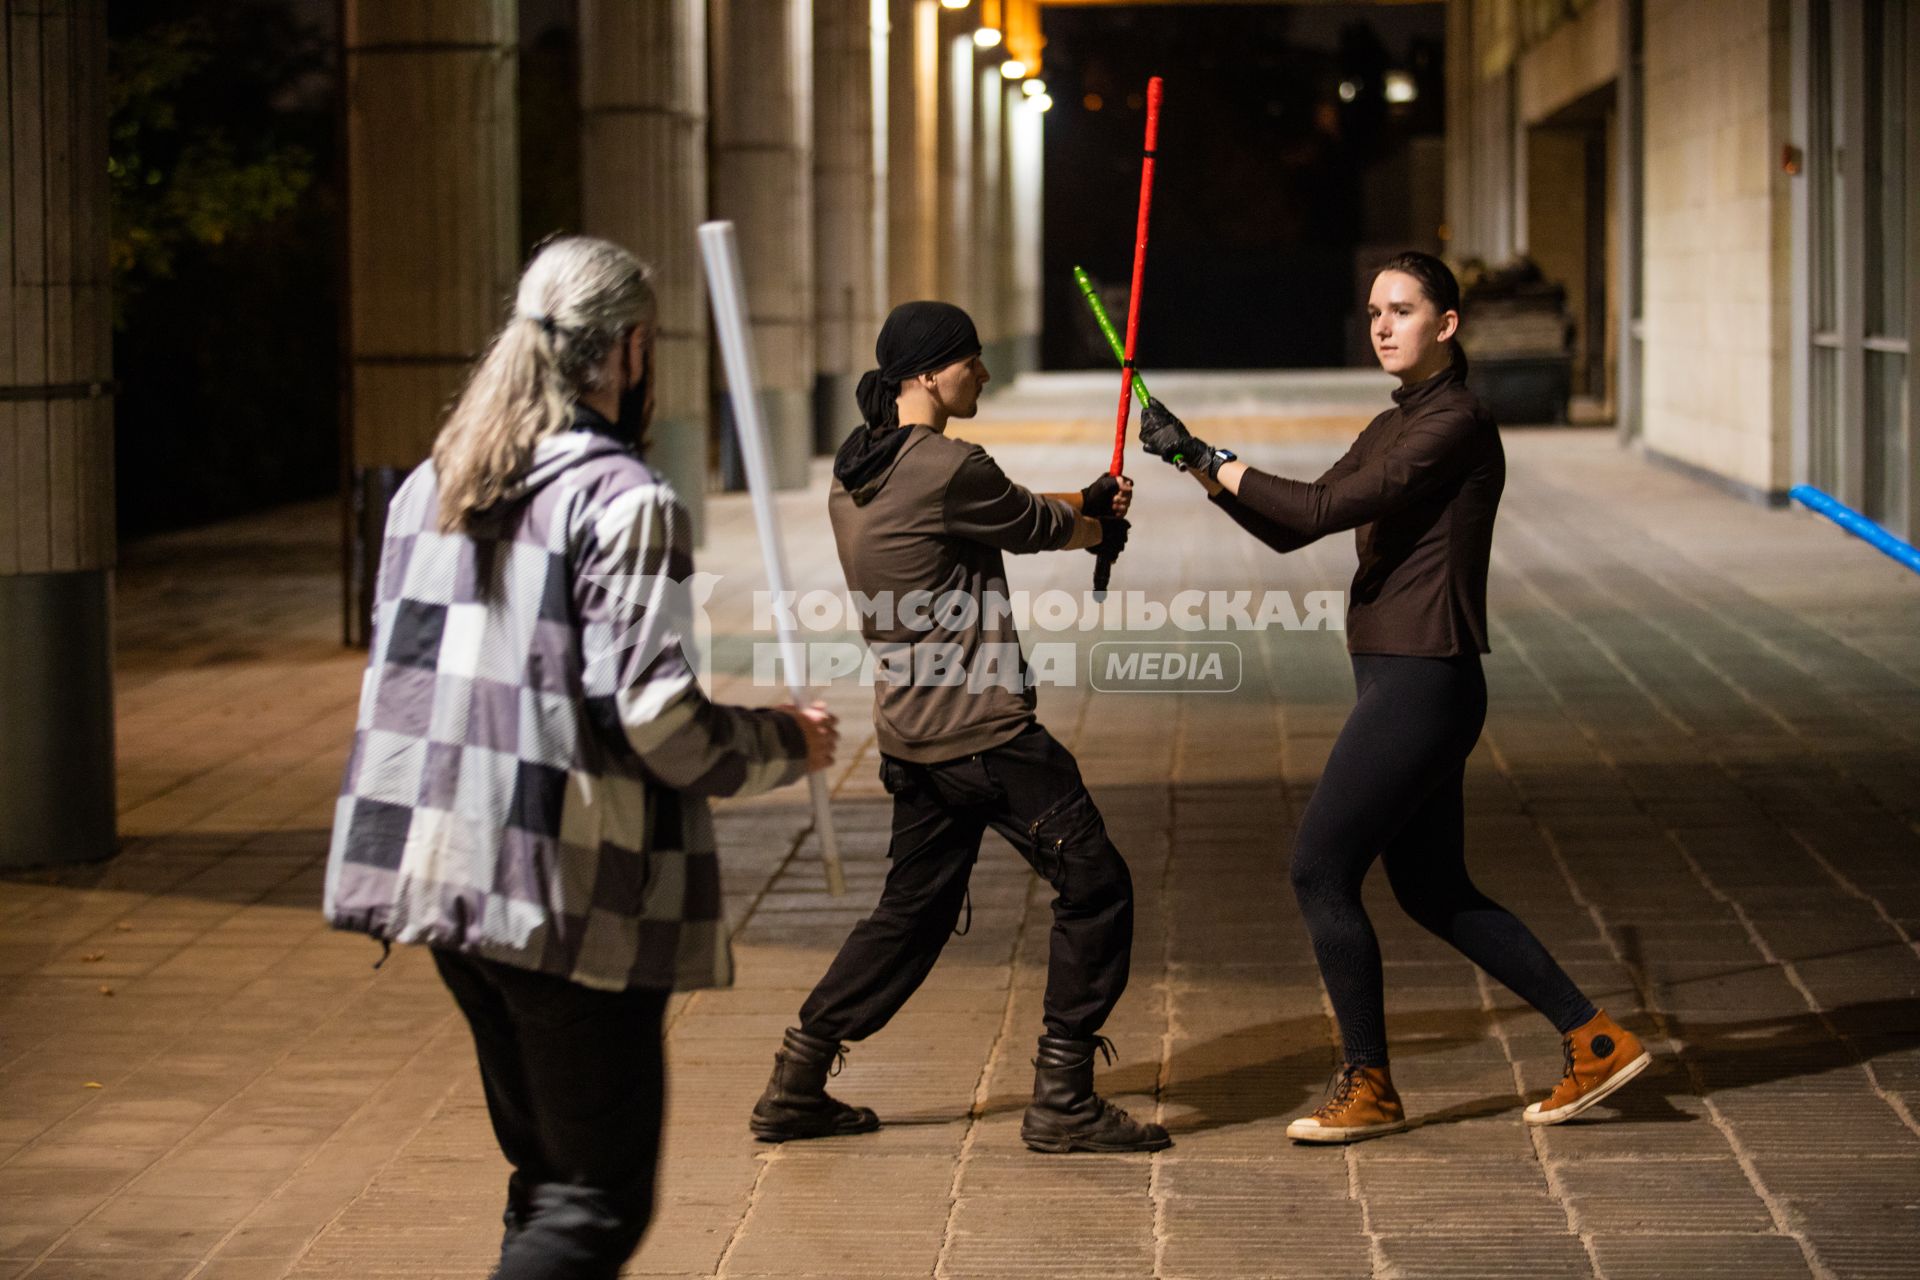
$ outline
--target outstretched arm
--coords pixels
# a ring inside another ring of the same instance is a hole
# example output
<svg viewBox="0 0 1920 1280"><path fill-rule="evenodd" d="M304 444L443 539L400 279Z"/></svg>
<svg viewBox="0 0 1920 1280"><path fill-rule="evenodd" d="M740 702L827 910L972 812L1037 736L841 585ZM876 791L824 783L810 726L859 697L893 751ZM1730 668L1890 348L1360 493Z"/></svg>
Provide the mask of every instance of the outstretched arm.
<svg viewBox="0 0 1920 1280"><path fill-rule="evenodd" d="M1469 411L1454 410L1434 414L1412 425L1394 442L1363 462L1353 461L1353 451L1322 478L1311 482L1286 479L1233 462L1220 466L1216 479L1235 501L1271 523L1282 535L1306 543L1328 534L1365 525L1422 498L1458 476L1470 463L1481 426Z"/></svg>
<svg viewBox="0 0 1920 1280"><path fill-rule="evenodd" d="M976 448L962 463L950 481L943 498L943 523L948 534L992 545L1006 552L1021 554L1068 548L1074 538L1084 536L1080 526L1092 525L1097 533L1099 521L1078 515L1075 506L1061 498L1037 494L1011 481L985 452Z"/></svg>
<svg viewBox="0 0 1920 1280"><path fill-rule="evenodd" d="M1273 550L1284 553L1300 549L1316 539L1286 527L1238 499L1238 490L1244 478L1252 469L1245 463L1237 461L1223 464L1218 469L1218 478L1210 478L1196 472L1208 489L1211 500L1242 528ZM1359 467L1357 439L1346 453L1314 482L1321 485L1330 484L1350 474Z"/></svg>
<svg viewBox="0 0 1920 1280"><path fill-rule="evenodd" d="M1216 505L1245 530L1274 551L1285 553L1305 546L1319 536L1291 528L1239 500L1237 493L1251 468L1238 460L1225 457L1187 431L1183 423L1155 399L1142 416L1141 440L1147 451L1168 461L1178 458ZM1358 438L1346 453L1314 483L1325 485L1337 481L1360 468Z"/></svg>

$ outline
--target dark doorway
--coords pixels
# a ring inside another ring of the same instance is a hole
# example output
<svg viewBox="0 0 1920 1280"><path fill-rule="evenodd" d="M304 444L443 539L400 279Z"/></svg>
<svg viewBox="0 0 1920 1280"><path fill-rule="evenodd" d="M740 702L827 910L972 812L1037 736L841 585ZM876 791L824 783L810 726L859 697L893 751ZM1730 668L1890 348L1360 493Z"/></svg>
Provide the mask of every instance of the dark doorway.
<svg viewBox="0 0 1920 1280"><path fill-rule="evenodd" d="M1047 368L1103 367L1109 360L1070 277L1073 265L1085 266L1115 306L1123 307L1131 268L1144 125L1143 86L1157 73L1166 83L1141 333L1141 364L1161 368L1325 367L1361 363L1368 359L1359 305L1367 266L1403 247L1437 248L1441 217L1444 122L1444 5L1241 5L1052 8L1045 10L1046 78L1055 106L1046 116L1044 362Z"/></svg>

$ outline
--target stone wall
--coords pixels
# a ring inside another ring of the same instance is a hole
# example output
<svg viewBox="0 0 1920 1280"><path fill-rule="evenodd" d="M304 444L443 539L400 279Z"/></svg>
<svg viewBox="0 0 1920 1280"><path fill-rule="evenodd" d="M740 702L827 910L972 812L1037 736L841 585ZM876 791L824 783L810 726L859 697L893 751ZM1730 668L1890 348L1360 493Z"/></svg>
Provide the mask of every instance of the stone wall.
<svg viewBox="0 0 1920 1280"><path fill-rule="evenodd" d="M1777 493L1791 482L1789 357L1790 278L1788 181L1777 163L1790 105L1785 63L1787 5L1782 0L1646 0L1645 16L1644 442L1649 449L1757 490Z"/></svg>

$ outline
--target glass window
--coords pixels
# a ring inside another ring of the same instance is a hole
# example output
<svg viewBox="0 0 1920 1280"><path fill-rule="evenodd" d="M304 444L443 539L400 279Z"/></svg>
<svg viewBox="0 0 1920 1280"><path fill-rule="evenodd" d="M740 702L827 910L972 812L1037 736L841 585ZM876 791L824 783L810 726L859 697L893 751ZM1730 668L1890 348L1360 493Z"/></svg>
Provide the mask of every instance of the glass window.
<svg viewBox="0 0 1920 1280"><path fill-rule="evenodd" d="M1907 22L1904 6L1896 0L1868 0L1865 8L1866 92L1866 209L1867 232L1866 331L1869 336L1902 337L1908 335L1907 202Z"/></svg>
<svg viewBox="0 0 1920 1280"><path fill-rule="evenodd" d="M1837 270L1836 249L1840 224L1840 185L1837 172L1838 156L1835 135L1837 78L1833 75L1834 7L1828 0L1812 0L1810 7L1810 29L1811 35L1809 101L1811 117L1806 173L1810 182L1812 330L1817 334L1834 332L1838 326Z"/></svg>
<svg viewBox="0 0 1920 1280"><path fill-rule="evenodd" d="M1865 354L1865 443L1864 469L1865 515L1891 527L1903 518L1907 468L1905 414L1907 356L1896 353L1869 350Z"/></svg>
<svg viewBox="0 0 1920 1280"><path fill-rule="evenodd" d="M1810 353L1810 380L1808 481L1833 495L1839 493L1841 484L1839 449L1839 367L1840 351L1834 347L1815 346Z"/></svg>

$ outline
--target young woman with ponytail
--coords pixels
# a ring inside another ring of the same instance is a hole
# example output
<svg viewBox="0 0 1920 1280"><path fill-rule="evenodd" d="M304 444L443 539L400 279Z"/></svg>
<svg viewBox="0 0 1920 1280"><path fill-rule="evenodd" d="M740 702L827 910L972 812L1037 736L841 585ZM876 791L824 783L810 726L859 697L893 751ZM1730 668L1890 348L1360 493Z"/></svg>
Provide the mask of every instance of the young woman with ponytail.
<svg viewBox="0 0 1920 1280"><path fill-rule="evenodd" d="M1359 697L1300 821L1291 876L1341 1032L1343 1063L1322 1106L1288 1126L1288 1136L1304 1143L1344 1143L1400 1131L1407 1119L1389 1075L1379 946L1361 900L1361 883L1375 859L1381 859L1400 907L1550 1018L1563 1037L1563 1078L1550 1097L1525 1108L1528 1123L1551 1124L1569 1120L1637 1075L1651 1060L1639 1041L1591 1003L1522 922L1477 889L1464 866L1464 765L1481 732L1488 703L1480 655L1489 651L1485 596L1494 521L1506 474L1498 427L1465 382L1468 361L1459 343L1460 291L1451 270L1430 254L1405 253L1384 264L1373 281L1367 312L1377 359L1400 380L1392 408L1375 418L1334 466L1311 483L1259 471L1196 438L1156 400L1143 414L1141 437L1146 450L1170 462L1178 455L1229 518L1277 552L1289 552L1331 533L1355 529L1360 564L1350 592L1347 632Z"/></svg>
<svg viewBox="0 0 1920 1280"><path fill-rule="evenodd" d="M391 943L424 944L471 1027L495 1134L511 1166L498 1277L614 1277L650 1218L662 1103L661 1015L671 989L727 984L731 971L707 798L777 788L831 762L837 731L825 707L752 709L710 703L683 651L692 545L685 510L643 458L651 406L653 295L641 262L607 241L576 237L549 242L524 271L512 315L472 374L432 452L397 491L386 525L368 672L329 855L324 908L331 923Z"/></svg>

